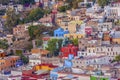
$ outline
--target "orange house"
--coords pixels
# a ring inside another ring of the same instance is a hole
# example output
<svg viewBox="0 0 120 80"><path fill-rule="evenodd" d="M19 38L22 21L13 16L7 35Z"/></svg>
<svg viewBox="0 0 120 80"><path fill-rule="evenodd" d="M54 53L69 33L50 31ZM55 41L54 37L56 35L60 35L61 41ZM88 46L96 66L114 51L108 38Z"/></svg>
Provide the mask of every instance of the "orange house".
<svg viewBox="0 0 120 80"><path fill-rule="evenodd" d="M13 68L14 66L15 68L15 64L18 59L20 59L19 56L8 56L10 57L5 57L0 59L0 63L1 67L0 65L0 71Z"/></svg>

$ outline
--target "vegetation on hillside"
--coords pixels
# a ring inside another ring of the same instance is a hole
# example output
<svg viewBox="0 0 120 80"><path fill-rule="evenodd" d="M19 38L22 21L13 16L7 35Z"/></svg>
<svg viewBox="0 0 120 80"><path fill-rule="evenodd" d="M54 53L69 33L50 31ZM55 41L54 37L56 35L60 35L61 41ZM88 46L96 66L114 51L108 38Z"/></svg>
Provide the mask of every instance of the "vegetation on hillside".
<svg viewBox="0 0 120 80"><path fill-rule="evenodd" d="M103 7L109 4L109 0L97 0L97 3L100 4L98 5Z"/></svg>
<svg viewBox="0 0 120 80"><path fill-rule="evenodd" d="M48 48L47 46L46 50L50 51L50 56L56 56L60 53L58 53L60 49L62 46L62 41L64 40L60 39L52 39L48 41Z"/></svg>
<svg viewBox="0 0 120 80"><path fill-rule="evenodd" d="M6 40L0 40L0 48L5 49L7 49L9 46Z"/></svg>
<svg viewBox="0 0 120 80"><path fill-rule="evenodd" d="M19 19L19 15L15 13L15 10L10 8L6 11L7 20L6 18L5 27L11 34L12 32L13 27L15 27L18 23Z"/></svg>

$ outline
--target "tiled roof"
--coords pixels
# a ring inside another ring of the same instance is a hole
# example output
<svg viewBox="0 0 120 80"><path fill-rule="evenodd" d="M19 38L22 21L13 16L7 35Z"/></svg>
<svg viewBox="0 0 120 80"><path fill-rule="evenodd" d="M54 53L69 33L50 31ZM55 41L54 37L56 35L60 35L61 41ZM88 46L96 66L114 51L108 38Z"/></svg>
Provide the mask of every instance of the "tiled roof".
<svg viewBox="0 0 120 80"><path fill-rule="evenodd" d="M33 54L40 54L45 55L43 54L48 54L50 52L48 50L38 49L32 49L31 52Z"/></svg>

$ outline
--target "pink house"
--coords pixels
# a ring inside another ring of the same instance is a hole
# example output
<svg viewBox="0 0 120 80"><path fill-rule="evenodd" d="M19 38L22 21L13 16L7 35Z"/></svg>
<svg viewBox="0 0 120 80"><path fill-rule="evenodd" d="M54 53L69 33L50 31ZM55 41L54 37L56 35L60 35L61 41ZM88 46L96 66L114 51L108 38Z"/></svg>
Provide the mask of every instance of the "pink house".
<svg viewBox="0 0 120 80"><path fill-rule="evenodd" d="M91 35L91 34L93 31L92 27L85 27L85 32L87 35Z"/></svg>

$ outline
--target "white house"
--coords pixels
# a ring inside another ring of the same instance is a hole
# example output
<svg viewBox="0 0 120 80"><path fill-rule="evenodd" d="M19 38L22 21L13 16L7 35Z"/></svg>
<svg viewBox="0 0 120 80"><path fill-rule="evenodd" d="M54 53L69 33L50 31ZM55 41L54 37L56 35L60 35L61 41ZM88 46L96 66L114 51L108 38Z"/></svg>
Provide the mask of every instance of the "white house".
<svg viewBox="0 0 120 80"><path fill-rule="evenodd" d="M73 67L82 68L84 68L90 65L96 65L109 64L109 62L110 58L108 56L102 55L100 56L88 56L81 58L77 58L72 60L73 64Z"/></svg>
<svg viewBox="0 0 120 80"><path fill-rule="evenodd" d="M78 51L77 53L77 57L83 57L81 56L85 57L83 56L88 56L87 52L85 51Z"/></svg>
<svg viewBox="0 0 120 80"><path fill-rule="evenodd" d="M111 29L113 26L112 22L106 22L104 23L98 23L98 30L101 31L107 31L111 30Z"/></svg>
<svg viewBox="0 0 120 80"><path fill-rule="evenodd" d="M41 58L40 54L33 54L29 56L29 65L32 66L39 64L41 64Z"/></svg>
<svg viewBox="0 0 120 80"><path fill-rule="evenodd" d="M104 8L104 11L107 17L112 18L116 18L120 16L120 8L116 6L117 7L113 7L107 6Z"/></svg>
<svg viewBox="0 0 120 80"><path fill-rule="evenodd" d="M98 54L104 53L106 55L112 60L114 59L114 57L120 54L120 47L115 46L113 47L96 47L96 51L95 49L97 55Z"/></svg>

